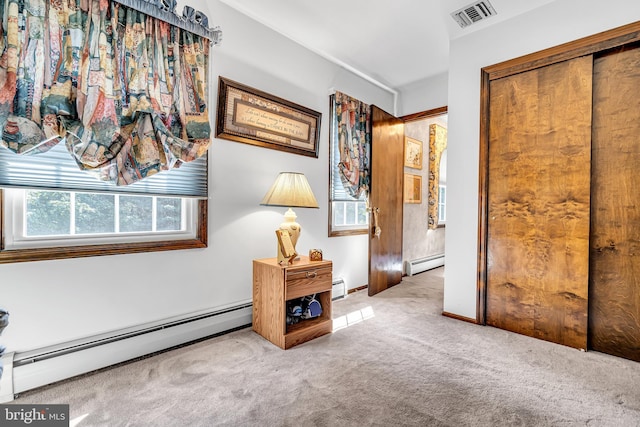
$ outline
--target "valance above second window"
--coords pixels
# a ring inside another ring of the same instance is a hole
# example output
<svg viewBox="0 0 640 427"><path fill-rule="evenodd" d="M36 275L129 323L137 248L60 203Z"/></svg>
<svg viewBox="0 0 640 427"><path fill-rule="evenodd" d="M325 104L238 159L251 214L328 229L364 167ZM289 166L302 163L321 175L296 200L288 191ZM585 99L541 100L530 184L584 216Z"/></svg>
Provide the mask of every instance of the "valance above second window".
<svg viewBox="0 0 640 427"><path fill-rule="evenodd" d="M338 185L338 180L334 180L332 200L349 200L367 198L370 186L371 122L371 106L340 92L336 92L331 98L333 114L332 119L333 123L332 138L338 142L338 148L339 158L336 171L342 185ZM343 188L336 191L339 187Z"/></svg>
<svg viewBox="0 0 640 427"><path fill-rule="evenodd" d="M101 180L120 185L128 185L161 171L172 169L203 155L211 144L207 89L209 40L112 1L82 0L0 0L2 19L0 30L0 145L19 155L35 155L63 142L81 169L91 172Z"/></svg>

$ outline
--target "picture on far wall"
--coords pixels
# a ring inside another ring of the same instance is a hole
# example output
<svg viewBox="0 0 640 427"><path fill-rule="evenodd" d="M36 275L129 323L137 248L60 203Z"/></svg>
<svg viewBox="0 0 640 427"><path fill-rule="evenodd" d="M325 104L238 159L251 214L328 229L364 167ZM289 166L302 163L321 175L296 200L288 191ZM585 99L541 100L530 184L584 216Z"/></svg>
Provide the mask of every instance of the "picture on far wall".
<svg viewBox="0 0 640 427"><path fill-rule="evenodd" d="M418 204L422 202L422 175L409 174L405 173L404 176L404 203L411 203Z"/></svg>
<svg viewBox="0 0 640 427"><path fill-rule="evenodd" d="M321 117L321 113L220 76L219 85L216 127L216 137L220 138L312 157L318 157L318 146Z"/></svg>
<svg viewBox="0 0 640 427"><path fill-rule="evenodd" d="M404 166L407 167L417 169L422 169L423 149L423 143L420 141L409 137L405 137L404 158Z"/></svg>

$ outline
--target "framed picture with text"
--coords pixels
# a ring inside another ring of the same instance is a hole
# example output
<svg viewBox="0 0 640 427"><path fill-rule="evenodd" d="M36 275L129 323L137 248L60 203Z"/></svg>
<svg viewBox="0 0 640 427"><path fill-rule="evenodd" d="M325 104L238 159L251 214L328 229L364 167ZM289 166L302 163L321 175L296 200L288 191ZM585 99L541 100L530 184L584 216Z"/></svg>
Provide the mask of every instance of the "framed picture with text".
<svg viewBox="0 0 640 427"><path fill-rule="evenodd" d="M321 113L223 77L219 77L219 87L216 126L216 137L312 157L318 157L318 146L321 117Z"/></svg>

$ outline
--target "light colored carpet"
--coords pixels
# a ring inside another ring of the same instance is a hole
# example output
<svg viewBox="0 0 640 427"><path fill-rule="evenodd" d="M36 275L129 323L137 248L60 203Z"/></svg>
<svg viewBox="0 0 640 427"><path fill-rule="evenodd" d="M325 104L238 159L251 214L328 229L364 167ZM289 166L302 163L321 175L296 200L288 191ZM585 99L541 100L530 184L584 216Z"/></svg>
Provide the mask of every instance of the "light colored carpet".
<svg viewBox="0 0 640 427"><path fill-rule="evenodd" d="M595 352L584 352L488 327L474 325L442 316L442 268L403 279L402 284L371 298L361 291L334 303L334 319L338 322L348 317L350 325L331 334L286 351L281 350L248 329L239 331L24 394L13 403L69 403L72 419L81 419L80 426L465 426L640 426L640 364Z"/></svg>

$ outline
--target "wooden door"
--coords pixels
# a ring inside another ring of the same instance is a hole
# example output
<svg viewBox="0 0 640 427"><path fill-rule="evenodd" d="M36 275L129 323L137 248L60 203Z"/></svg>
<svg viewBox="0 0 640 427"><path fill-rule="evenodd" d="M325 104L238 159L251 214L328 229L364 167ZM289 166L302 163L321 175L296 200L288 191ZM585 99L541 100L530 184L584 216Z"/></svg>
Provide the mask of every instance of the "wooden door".
<svg viewBox="0 0 640 427"><path fill-rule="evenodd" d="M590 348L606 353L640 361L640 171L640 98L637 93L640 86L640 48L636 46L605 54L594 61L594 100L592 156L592 194L591 225L592 235L590 251L591 273L590 288L589 335Z"/></svg>
<svg viewBox="0 0 640 427"><path fill-rule="evenodd" d="M582 349L587 347L588 280L589 258L590 165L592 57L582 57L491 81L490 88L488 205L487 226L487 283L486 322L490 325L534 337Z"/></svg>
<svg viewBox="0 0 640 427"><path fill-rule="evenodd" d="M369 204L371 209L370 218L369 247L369 275L368 292L370 296L374 295L400 282L402 277L403 190L403 162L404 140L404 125L402 120L387 113L375 106L372 106L371 178ZM378 228L379 234L375 233Z"/></svg>

